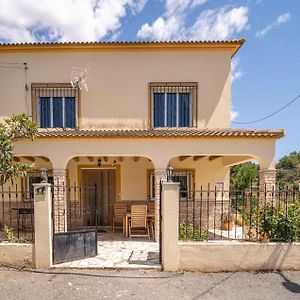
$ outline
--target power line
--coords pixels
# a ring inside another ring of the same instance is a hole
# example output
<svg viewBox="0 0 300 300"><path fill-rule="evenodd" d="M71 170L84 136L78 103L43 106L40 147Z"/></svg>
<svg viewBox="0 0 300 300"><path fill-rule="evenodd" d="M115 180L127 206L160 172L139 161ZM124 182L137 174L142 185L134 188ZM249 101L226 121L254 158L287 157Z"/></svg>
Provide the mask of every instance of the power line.
<svg viewBox="0 0 300 300"><path fill-rule="evenodd" d="M24 70L24 84L25 90L24 88L25 104L25 110L28 115L29 113L29 108L28 93L29 89L28 84L28 65L26 62L20 63L22 62L14 62L0 61L0 69L15 69Z"/></svg>
<svg viewBox="0 0 300 300"><path fill-rule="evenodd" d="M16 62L10 62L0 61L0 64L15 65L24 65L24 63Z"/></svg>
<svg viewBox="0 0 300 300"><path fill-rule="evenodd" d="M9 66L1 65L0 63L0 68L7 69L24 69L24 67L18 66Z"/></svg>
<svg viewBox="0 0 300 300"><path fill-rule="evenodd" d="M277 110L270 114L262 118L256 120L244 122L238 122L232 121L232 123L239 124L250 124L260 122L269 118L275 115L280 112L286 108L298 99L300 98L300 94L298 95L293 99L289 102Z"/></svg>

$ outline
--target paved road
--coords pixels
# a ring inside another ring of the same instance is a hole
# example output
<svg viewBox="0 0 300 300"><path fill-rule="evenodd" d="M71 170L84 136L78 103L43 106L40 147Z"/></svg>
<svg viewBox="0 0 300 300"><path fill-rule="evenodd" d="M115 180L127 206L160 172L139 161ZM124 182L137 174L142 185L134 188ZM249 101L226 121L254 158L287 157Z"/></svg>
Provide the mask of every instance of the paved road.
<svg viewBox="0 0 300 300"><path fill-rule="evenodd" d="M166 273L155 271L136 271L94 270L82 271L68 270L56 271L52 274L41 274L23 271L18 271L0 267L0 299L57 299L165 299L232 299L300 299L300 272L291 271L280 273L217 273L213 274L189 273ZM73 272L77 274L63 274L63 272Z"/></svg>

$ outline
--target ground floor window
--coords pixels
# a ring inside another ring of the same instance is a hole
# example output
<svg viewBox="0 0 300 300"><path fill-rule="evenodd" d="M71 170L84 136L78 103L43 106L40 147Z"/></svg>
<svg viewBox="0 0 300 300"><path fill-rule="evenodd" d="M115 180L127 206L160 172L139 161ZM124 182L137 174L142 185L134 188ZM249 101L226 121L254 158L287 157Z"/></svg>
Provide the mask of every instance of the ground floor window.
<svg viewBox="0 0 300 300"><path fill-rule="evenodd" d="M180 199L182 200L187 199L191 197L193 191L194 181L193 171L192 170L180 171L176 171L175 169L172 179L173 182L179 182L180 184ZM155 178L154 173L152 170L149 174L149 198L154 200L155 196Z"/></svg>
<svg viewBox="0 0 300 300"><path fill-rule="evenodd" d="M25 190L25 201L30 201L34 199L34 189L33 184L38 183L40 183L42 179L40 175L40 173L29 173L25 178L25 182L24 186ZM48 183L54 184L53 183L53 177L50 173L47 178L48 178Z"/></svg>

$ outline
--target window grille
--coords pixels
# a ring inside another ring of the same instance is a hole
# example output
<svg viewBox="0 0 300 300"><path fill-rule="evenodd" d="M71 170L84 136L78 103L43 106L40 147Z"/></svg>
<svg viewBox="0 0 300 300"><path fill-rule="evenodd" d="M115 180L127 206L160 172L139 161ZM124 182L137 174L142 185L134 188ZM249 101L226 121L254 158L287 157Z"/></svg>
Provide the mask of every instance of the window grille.
<svg viewBox="0 0 300 300"><path fill-rule="evenodd" d="M39 124L41 128L73 128L77 127L78 121L78 89L73 88L70 86L55 86L49 85L44 86L43 85L39 86L33 86L32 89L33 99L33 103L35 110L35 121Z"/></svg>
<svg viewBox="0 0 300 300"><path fill-rule="evenodd" d="M188 199L192 197L193 189L193 172L191 171L184 171L180 172L176 170L173 174L172 179L173 182L179 182L180 184L180 200L184 200ZM155 179L154 172L150 172L149 177L149 181L150 193L149 198L154 200L155 196Z"/></svg>
<svg viewBox="0 0 300 300"><path fill-rule="evenodd" d="M152 127L190 127L194 126L195 114L196 109L195 107L197 92L197 84L193 83L190 84L186 83L173 83L165 84L154 83L150 84L151 92L152 120Z"/></svg>

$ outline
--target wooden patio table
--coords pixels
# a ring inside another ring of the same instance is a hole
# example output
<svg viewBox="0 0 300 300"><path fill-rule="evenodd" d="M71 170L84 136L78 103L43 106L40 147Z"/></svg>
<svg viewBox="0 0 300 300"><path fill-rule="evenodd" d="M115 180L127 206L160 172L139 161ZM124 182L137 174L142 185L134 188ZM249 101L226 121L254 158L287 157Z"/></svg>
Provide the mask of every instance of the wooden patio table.
<svg viewBox="0 0 300 300"><path fill-rule="evenodd" d="M123 232L124 236L128 238L129 236L129 220L131 217L131 212L126 212L128 213L124 214L123 221ZM148 221L152 219L153 221L154 219L154 214L147 214L147 217Z"/></svg>

